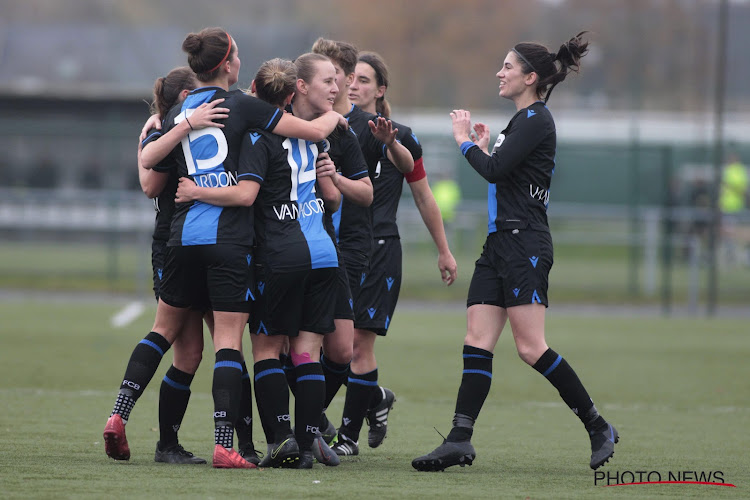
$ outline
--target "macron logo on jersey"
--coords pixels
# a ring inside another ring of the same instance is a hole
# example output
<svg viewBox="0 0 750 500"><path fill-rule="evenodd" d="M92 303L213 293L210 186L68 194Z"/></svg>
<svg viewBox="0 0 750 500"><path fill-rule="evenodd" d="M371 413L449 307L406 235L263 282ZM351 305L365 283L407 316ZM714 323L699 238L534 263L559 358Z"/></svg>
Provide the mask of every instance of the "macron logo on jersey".
<svg viewBox="0 0 750 500"><path fill-rule="evenodd" d="M536 115L536 112L530 109L528 109L527 112L527 118L529 118Z"/></svg>
<svg viewBox="0 0 750 500"><path fill-rule="evenodd" d="M249 134L250 137L253 145L259 140L261 136L259 133L255 132Z"/></svg>

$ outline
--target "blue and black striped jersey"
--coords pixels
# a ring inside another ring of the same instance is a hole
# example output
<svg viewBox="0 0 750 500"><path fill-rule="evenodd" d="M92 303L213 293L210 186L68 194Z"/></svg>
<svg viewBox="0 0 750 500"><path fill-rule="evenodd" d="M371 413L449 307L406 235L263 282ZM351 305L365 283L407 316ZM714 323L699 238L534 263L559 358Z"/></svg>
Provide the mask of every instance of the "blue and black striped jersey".
<svg viewBox="0 0 750 500"><path fill-rule="evenodd" d="M190 132L162 163L167 168L175 168L179 177L189 177L198 185L204 187L226 187L237 184L243 172L238 169L241 143L248 129L273 130L283 114L281 110L259 99L247 95L238 90L226 91L217 87L202 87L191 92L183 102L172 108L165 119L164 133L191 114L194 109L206 102L221 98L225 99L222 106L230 109L228 118L223 120L224 128L210 127ZM254 242L253 207L221 207L198 201L187 203L178 203L175 207L168 246L182 246L227 243L250 245Z"/></svg>
<svg viewBox="0 0 750 500"><path fill-rule="evenodd" d="M323 217L325 212L324 203L316 194L316 175L315 164L321 148L319 144L299 139L286 138L264 131L252 131L244 136L240 158L240 170L247 173L244 178L261 183L261 188L254 204L256 208L256 259L276 271L287 272L338 266L337 252L332 237L324 228Z"/></svg>

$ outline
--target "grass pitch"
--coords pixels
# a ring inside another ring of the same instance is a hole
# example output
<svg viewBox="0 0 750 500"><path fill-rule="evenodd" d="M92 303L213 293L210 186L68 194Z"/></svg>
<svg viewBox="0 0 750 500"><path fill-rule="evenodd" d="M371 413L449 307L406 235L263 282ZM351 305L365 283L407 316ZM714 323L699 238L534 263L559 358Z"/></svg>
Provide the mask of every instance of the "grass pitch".
<svg viewBox="0 0 750 500"><path fill-rule="evenodd" d="M268 470L215 470L208 466L171 466L152 462L157 432L157 388L172 356L167 354L149 388L139 401L126 428L133 458L128 462L114 462L104 455L102 433L132 348L150 330L153 307L125 328L112 328L109 320L125 305L117 301L26 302L7 299L0 304L0 492L3 498L379 498L744 498L750 497L750 363L750 333L745 319L590 317L550 312L547 323L547 341L572 364L603 415L616 425L622 436L614 457L602 470L611 475L641 471L658 471L665 480L668 472L722 472L723 481L737 486L662 484L603 487L588 466L589 446L585 431L544 378L517 359L508 326L495 353L493 388L478 422L473 442L478 455L474 466L449 468L445 473L419 473L410 468L411 459L431 450L442 441L433 428L448 432L460 376L465 315L460 308L429 311L398 310L388 337L377 344L381 383L395 391L398 400L389 420L389 436L379 449L368 449L364 429L360 456L345 458L337 469L316 465L312 471ZM211 381L212 350L209 344L194 383L192 399L179 436L187 449L209 459L213 448ZM343 391L328 410L332 421L341 417ZM266 449L260 424L255 422L256 447Z"/></svg>

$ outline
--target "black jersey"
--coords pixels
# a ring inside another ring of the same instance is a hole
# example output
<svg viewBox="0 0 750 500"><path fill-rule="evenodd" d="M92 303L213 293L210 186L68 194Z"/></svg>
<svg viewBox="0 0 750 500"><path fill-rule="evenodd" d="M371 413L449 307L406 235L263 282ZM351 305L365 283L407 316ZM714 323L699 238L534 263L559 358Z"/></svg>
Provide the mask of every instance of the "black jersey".
<svg viewBox="0 0 750 500"><path fill-rule="evenodd" d="M370 207L364 207L356 204L344 198L339 209L333 216L333 220L339 245L342 251L348 254L368 258L371 252L373 235L372 228L372 213ZM380 158L386 155L387 149L384 143L375 137L369 127L368 122L377 116L364 111L353 104L352 109L345 116L351 129L356 136L370 176L372 178Z"/></svg>
<svg viewBox="0 0 750 500"><path fill-rule="evenodd" d="M395 237L399 236L398 228L396 220L398 207L402 192L404 178L411 181L408 174L406 176L396 168L394 164L384 155L377 164L372 180L374 191L374 199L371 207L373 219L373 238ZM397 140L409 150L415 162L415 172L418 160L422 158L422 149L417 138L409 127L392 121L394 128L398 128Z"/></svg>
<svg viewBox="0 0 750 500"><path fill-rule="evenodd" d="M546 105L539 100L528 107L518 111L498 138L489 157L472 143L466 142L461 147L462 152L473 168L490 183L488 191L488 234L499 230L528 228L541 231L549 231L546 212L549 200L550 185L555 166L556 132L554 121Z"/></svg>
<svg viewBox="0 0 750 500"><path fill-rule="evenodd" d="M316 162L320 149L318 144L300 139L285 138L265 131L253 131L244 135L240 158L240 171L247 172L247 178L261 183L262 187L254 204L257 208L255 214L257 229L256 255L259 261L275 271L289 272L338 266L337 252L331 236L323 226L324 202L316 196Z"/></svg>
<svg viewBox="0 0 750 500"><path fill-rule="evenodd" d="M188 116L201 104L221 98L225 99L222 106L230 109L229 117L223 120L224 128L210 127L190 132L163 162L167 165L173 165L179 177L189 177L200 187L225 187L237 184L245 172L238 171L240 148L246 132L250 129L272 130L280 120L283 112L276 107L254 97L246 95L239 90L227 91L217 87L204 87L192 91L184 101L171 109L165 119L165 133ZM180 246L233 243L249 245L254 242L253 207L221 207L198 201L176 204L168 246Z"/></svg>
<svg viewBox="0 0 750 500"><path fill-rule="evenodd" d="M153 240L167 242L170 235L170 226L172 217L174 212L176 191L178 183L176 173L174 169L165 169L157 165L153 170L168 175L167 181L163 189L153 200L155 212L156 212L153 236ZM147 137L141 142L142 148L148 144L160 138L162 135L161 131L156 129L148 130Z"/></svg>

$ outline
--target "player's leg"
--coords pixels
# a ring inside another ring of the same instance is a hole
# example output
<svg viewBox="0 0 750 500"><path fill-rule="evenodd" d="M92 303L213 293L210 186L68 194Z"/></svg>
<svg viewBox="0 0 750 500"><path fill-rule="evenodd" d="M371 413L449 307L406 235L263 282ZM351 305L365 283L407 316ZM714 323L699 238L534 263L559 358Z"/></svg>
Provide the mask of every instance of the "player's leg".
<svg viewBox="0 0 750 500"><path fill-rule="evenodd" d="M239 414L242 379L242 336L249 317L253 285L252 249L241 245L207 245L202 250L203 259L207 262L207 288L214 321L214 332L213 336L215 357L212 391L214 403L214 431L215 443L213 461L213 468L256 468L255 464L249 463L233 449L234 426Z"/></svg>
<svg viewBox="0 0 750 500"><path fill-rule="evenodd" d="M164 354L171 346L181 329L187 309L175 307L169 305L160 300L157 306L156 318L152 331L137 344L132 353L126 369L114 407L103 433L106 454L116 460L128 460L131 456L125 433L125 426L136 403L155 373Z"/></svg>
<svg viewBox="0 0 750 500"><path fill-rule="evenodd" d="M155 450L155 461L160 462L178 464L204 464L207 460L194 456L191 452L187 451L179 444L178 433L191 395L190 386L196 371L201 361L203 349L203 315L201 311L191 310L185 323L183 330L172 345L173 362L162 381L159 397L159 420L160 438Z"/></svg>
<svg viewBox="0 0 750 500"><path fill-rule="evenodd" d="M593 470L605 464L614 453L614 445L619 439L618 433L598 412L591 398L574 370L563 357L547 346L544 333L545 306L541 304L528 304L508 308L508 314L519 356L524 361L545 377L558 391L562 399L581 421L589 434L592 451L590 465Z"/></svg>
<svg viewBox="0 0 750 500"><path fill-rule="evenodd" d="M469 289L467 303L467 328L462 355L463 361L463 372L456 402L452 429L443 443L431 452L412 461L412 466L421 471L433 471L456 465L471 465L475 457L475 451L470 440L473 433L473 427L490 389L492 377L492 363L494 349L507 320L502 281L499 277L497 267L490 257L490 236L483 252L477 261Z"/></svg>

